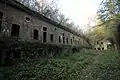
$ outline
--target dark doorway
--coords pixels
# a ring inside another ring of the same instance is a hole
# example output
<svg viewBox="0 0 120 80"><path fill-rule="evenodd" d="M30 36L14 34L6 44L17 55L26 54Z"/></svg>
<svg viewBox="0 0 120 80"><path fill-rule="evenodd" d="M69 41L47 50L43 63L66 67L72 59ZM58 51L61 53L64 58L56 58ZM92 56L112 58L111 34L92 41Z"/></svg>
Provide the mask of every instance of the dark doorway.
<svg viewBox="0 0 120 80"><path fill-rule="evenodd" d="M51 42L54 42L54 35L52 34L50 34L50 38Z"/></svg>
<svg viewBox="0 0 120 80"><path fill-rule="evenodd" d="M43 32L43 42L44 44L47 40L47 32Z"/></svg>
<svg viewBox="0 0 120 80"><path fill-rule="evenodd" d="M59 36L59 43L61 43L61 36Z"/></svg>
<svg viewBox="0 0 120 80"><path fill-rule="evenodd" d="M100 48L97 49L100 50Z"/></svg>
<svg viewBox="0 0 120 80"><path fill-rule="evenodd" d="M71 45L72 43L72 38L71 40Z"/></svg>
<svg viewBox="0 0 120 80"><path fill-rule="evenodd" d="M46 43L47 39L47 28L45 27L43 27L43 43Z"/></svg>
<svg viewBox="0 0 120 80"><path fill-rule="evenodd" d="M0 19L0 32L1 30L2 21Z"/></svg>
<svg viewBox="0 0 120 80"><path fill-rule="evenodd" d="M98 40L97 43L98 44L99 44Z"/></svg>
<svg viewBox="0 0 120 80"><path fill-rule="evenodd" d="M68 38L66 38L66 42L68 45Z"/></svg>
<svg viewBox="0 0 120 80"><path fill-rule="evenodd" d="M3 16L3 12L0 12L0 18L1 20Z"/></svg>
<svg viewBox="0 0 120 80"><path fill-rule="evenodd" d="M103 42L100 43L103 44Z"/></svg>
<svg viewBox="0 0 120 80"><path fill-rule="evenodd" d="M11 35L12 36L18 37L19 35L19 30L20 26L16 24L12 24L12 28Z"/></svg>
<svg viewBox="0 0 120 80"><path fill-rule="evenodd" d="M1 27L3 15L3 12L0 12L0 30L1 32Z"/></svg>
<svg viewBox="0 0 120 80"><path fill-rule="evenodd" d="M65 44L65 37L63 32L63 44Z"/></svg>
<svg viewBox="0 0 120 80"><path fill-rule="evenodd" d="M33 38L37 40L38 40L38 30L34 29L34 37Z"/></svg>

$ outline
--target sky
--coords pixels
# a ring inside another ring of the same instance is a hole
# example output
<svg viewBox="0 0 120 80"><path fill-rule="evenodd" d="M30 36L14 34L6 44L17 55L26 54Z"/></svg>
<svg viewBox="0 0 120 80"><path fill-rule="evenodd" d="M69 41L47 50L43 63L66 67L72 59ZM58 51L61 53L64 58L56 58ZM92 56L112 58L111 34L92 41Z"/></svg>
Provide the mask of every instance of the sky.
<svg viewBox="0 0 120 80"><path fill-rule="evenodd" d="M96 25L93 23L95 22L90 19L93 18L93 20L96 15L96 13L100 4L102 1L103 0L58 0L57 4L58 4L59 11L63 14L66 16L64 17L71 19L69 20L75 23L75 25L79 25L80 27L80 29L84 30L82 31L87 31L88 27L89 26L85 26L88 24L89 21L91 23L91 27L92 26ZM53 0L48 0L46 1L50 2Z"/></svg>
<svg viewBox="0 0 120 80"><path fill-rule="evenodd" d="M58 8L59 8L61 13L62 13L68 18L71 20L77 25L82 26L80 28L84 30L85 29L87 28L83 25L86 25L88 22L88 18L94 17L96 14L97 10L99 6L102 1L103 0L59 0L58 4Z"/></svg>

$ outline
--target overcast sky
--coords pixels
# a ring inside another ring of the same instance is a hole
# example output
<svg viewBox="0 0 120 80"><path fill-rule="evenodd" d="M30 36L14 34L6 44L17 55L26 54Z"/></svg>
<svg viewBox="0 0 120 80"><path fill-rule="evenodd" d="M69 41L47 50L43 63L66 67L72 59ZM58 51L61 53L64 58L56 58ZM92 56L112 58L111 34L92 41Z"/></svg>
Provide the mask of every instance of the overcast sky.
<svg viewBox="0 0 120 80"><path fill-rule="evenodd" d="M98 7L102 0L59 0L59 4L58 7L60 8L60 12L62 12L65 16L69 18L73 21L80 26L82 26L88 23L88 18L91 17L95 16L97 11Z"/></svg>
<svg viewBox="0 0 120 80"><path fill-rule="evenodd" d="M87 26L85 26L88 22L88 18L95 17L96 15L96 13L100 4L102 1L103 0L58 0L58 7L61 13L63 13L63 14L77 25L79 25L81 29L85 31L87 28ZM50 2L53 0L48 0ZM92 24L94 24L93 22Z"/></svg>

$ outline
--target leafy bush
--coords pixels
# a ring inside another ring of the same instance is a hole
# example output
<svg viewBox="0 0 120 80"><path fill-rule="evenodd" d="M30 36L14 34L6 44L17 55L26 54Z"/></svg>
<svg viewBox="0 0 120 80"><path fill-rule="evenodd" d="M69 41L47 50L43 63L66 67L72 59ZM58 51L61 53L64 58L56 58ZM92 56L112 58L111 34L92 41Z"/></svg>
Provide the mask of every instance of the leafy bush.
<svg viewBox="0 0 120 80"><path fill-rule="evenodd" d="M53 58L49 58L33 59L31 61L31 59L27 61L23 61L18 64L11 67L4 68L3 70L6 75L7 75L9 80L119 80L119 73L120 75L118 59L118 54L117 52L115 53L108 51L110 52L97 52L92 50L88 50L84 51L83 50L79 53L76 53L68 55L69 56L64 56L62 55L58 57L59 56L57 56ZM101 53L103 54L98 54Z"/></svg>

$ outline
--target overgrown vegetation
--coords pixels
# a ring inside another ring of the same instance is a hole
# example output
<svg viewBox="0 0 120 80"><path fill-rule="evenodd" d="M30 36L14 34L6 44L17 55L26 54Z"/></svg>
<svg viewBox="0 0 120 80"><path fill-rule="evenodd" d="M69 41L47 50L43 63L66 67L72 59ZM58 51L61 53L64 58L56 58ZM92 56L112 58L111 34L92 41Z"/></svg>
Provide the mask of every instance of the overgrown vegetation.
<svg viewBox="0 0 120 80"><path fill-rule="evenodd" d="M11 67L5 67L0 69L1 72L10 80L119 80L120 73L119 66L120 68L119 61L119 54L118 52L106 51L101 51L85 50L80 51L82 52L72 54L72 52L70 55L64 56L63 55L54 57L55 58L44 58L21 61L19 64L17 64Z"/></svg>
<svg viewBox="0 0 120 80"><path fill-rule="evenodd" d="M119 51L120 49L120 40L119 35L120 37L120 31L119 33L120 29L120 0L102 0L101 4L99 6L97 13L97 17L95 18L98 18L94 21L96 25L92 29L88 31L88 36L91 40L94 45L94 42L103 40L107 40L111 43L114 48L116 47Z"/></svg>
<svg viewBox="0 0 120 80"><path fill-rule="evenodd" d="M98 20L100 20L100 23L97 25L104 27L105 27L105 35L104 33L105 36L104 37L108 38L112 44L117 43L117 47L119 50L120 46L120 40L119 42L120 38L119 40L120 33L119 32L120 28L119 30L120 24L119 20L120 22L120 12L119 14L120 10L120 0L103 0L100 5L99 9L98 10Z"/></svg>

